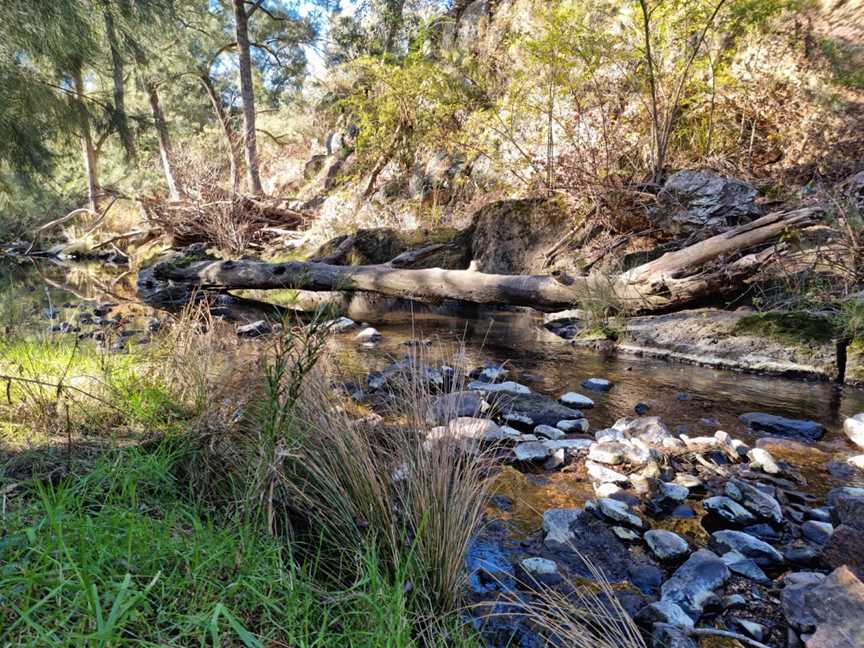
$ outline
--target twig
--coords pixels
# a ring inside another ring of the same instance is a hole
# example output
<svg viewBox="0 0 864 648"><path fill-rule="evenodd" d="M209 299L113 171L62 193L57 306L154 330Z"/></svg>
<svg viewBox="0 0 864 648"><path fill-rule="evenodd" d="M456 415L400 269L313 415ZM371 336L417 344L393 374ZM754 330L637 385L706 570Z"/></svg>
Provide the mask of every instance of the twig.
<svg viewBox="0 0 864 648"><path fill-rule="evenodd" d="M687 631L687 635L695 637L708 637L713 636L730 638L738 641L753 648L772 648L768 645L750 638L742 634L723 630L707 628L694 628Z"/></svg>

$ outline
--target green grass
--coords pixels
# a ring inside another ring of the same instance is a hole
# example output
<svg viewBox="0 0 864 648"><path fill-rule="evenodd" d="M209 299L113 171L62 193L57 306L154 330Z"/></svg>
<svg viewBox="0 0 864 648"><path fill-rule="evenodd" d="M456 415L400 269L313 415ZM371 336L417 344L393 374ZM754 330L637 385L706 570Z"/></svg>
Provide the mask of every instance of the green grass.
<svg viewBox="0 0 864 648"><path fill-rule="evenodd" d="M348 590L328 592L314 566L298 565L287 545L243 520L221 518L190 499L173 476L183 453L179 445L166 443L153 450L128 449L104 454L88 474L69 477L57 486L30 483L0 524L0 644L22 646L271 646L357 646L406 647L416 645L417 620L412 616L411 588L406 585L409 570L401 569L387 577L371 547L361 558L357 581ZM449 644L460 645L458 629L450 620Z"/></svg>

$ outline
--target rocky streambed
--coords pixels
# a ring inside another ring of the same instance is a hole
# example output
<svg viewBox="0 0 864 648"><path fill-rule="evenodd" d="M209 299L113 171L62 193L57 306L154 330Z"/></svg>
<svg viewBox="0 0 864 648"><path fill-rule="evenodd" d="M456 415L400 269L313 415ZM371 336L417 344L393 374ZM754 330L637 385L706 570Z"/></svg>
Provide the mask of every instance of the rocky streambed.
<svg viewBox="0 0 864 648"><path fill-rule="evenodd" d="M864 630L859 622L864 607L864 414L845 418L842 437L825 446L824 439L833 435L820 421L785 417L762 411L742 411L737 420L744 433L733 436L708 417L699 430L671 426L645 402L633 403L631 415L607 422L592 415L622 387L605 376L580 376L580 367L572 366L574 389L553 395L538 390L539 377L510 364L486 364L467 372L427 361L435 339L413 338L399 343L405 355L342 387L350 398L373 409L392 398L396 383L409 371L439 394L427 412L429 443L448 433L464 440L467 448L493 446L497 459L486 523L467 556L472 619L489 645L547 646L526 616L507 612L517 602L544 598L551 589L566 596L595 579L597 569L611 584L614 596L639 624L649 645L693 647L731 638L750 646L864 647ZM359 353L375 354L383 334L344 320L339 323L343 346L354 345ZM685 407L690 397L681 391L677 400Z"/></svg>

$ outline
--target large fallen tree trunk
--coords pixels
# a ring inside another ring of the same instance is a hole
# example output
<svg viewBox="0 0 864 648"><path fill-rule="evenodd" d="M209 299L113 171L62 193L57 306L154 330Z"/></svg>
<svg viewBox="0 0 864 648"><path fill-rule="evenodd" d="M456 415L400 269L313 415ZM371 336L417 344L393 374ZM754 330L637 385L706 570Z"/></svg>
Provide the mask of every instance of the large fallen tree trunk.
<svg viewBox="0 0 864 648"><path fill-rule="evenodd" d="M292 288L313 291L363 291L423 301L453 299L482 304L527 306L546 311L566 309L593 299L614 302L630 312L647 312L681 307L703 298L731 290L756 273L775 251L769 244L777 242L785 231L814 224L823 213L818 209L808 208L771 214L612 277L597 274L584 276L500 275L467 270L419 269L406 268L409 252L385 264L357 266L340 266L317 262L268 263L248 260L232 261L205 260L179 263L175 259L160 262L140 275L139 286L144 297L165 288L175 291L175 296L188 295L194 290L273 289Z"/></svg>

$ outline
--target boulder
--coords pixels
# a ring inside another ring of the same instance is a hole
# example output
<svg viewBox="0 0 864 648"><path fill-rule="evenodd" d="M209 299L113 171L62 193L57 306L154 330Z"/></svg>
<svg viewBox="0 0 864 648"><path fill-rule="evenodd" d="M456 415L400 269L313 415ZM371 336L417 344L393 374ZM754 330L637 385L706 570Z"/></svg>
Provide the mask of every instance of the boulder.
<svg viewBox="0 0 864 648"><path fill-rule="evenodd" d="M589 439L572 438L570 439L561 439L548 441L544 441L545 446L554 451L559 449L563 449L568 452L573 453L587 449L594 443Z"/></svg>
<svg viewBox="0 0 864 648"><path fill-rule="evenodd" d="M823 545L828 541L834 530L833 525L827 522L823 522L808 520L801 525L802 534L806 539L819 545Z"/></svg>
<svg viewBox="0 0 864 648"><path fill-rule="evenodd" d="M663 530L651 530L644 533L644 538L650 549L659 560L665 562L678 560L689 554L689 546L686 540L674 532Z"/></svg>
<svg viewBox="0 0 864 648"><path fill-rule="evenodd" d="M531 579L546 584L553 584L561 580L557 564L552 560L540 557L532 557L521 560L520 565L523 572Z"/></svg>
<svg viewBox="0 0 864 648"><path fill-rule="evenodd" d="M661 587L661 600L673 602L682 608L687 615L696 623L701 616L704 606L714 595L714 591L724 585L730 576L730 571L723 561L714 553L706 549L702 549L692 554Z"/></svg>
<svg viewBox="0 0 864 648"><path fill-rule="evenodd" d="M617 420L611 429L621 435L624 439L639 438L649 444L657 444L662 442L666 438L671 437L671 433L662 422L659 417L625 417Z"/></svg>
<svg viewBox="0 0 864 648"><path fill-rule="evenodd" d="M594 377L582 381L582 387L593 391L606 392L610 391L613 387L613 383L607 379Z"/></svg>
<svg viewBox="0 0 864 648"><path fill-rule="evenodd" d="M847 437L855 444L859 447L864 448L864 413L859 413L852 417L846 418L844 422L844 431Z"/></svg>
<svg viewBox="0 0 864 648"><path fill-rule="evenodd" d="M685 487L675 483L662 481L654 478L645 478L645 495L644 495L646 510L652 515L658 515L669 512L685 501L689 494L689 490Z"/></svg>
<svg viewBox="0 0 864 648"><path fill-rule="evenodd" d="M783 564L785 560L782 554L770 545L759 539L742 531L730 530L715 531L711 536L711 547L722 552L735 551L752 560L758 565L763 567L778 566Z"/></svg>
<svg viewBox="0 0 864 648"><path fill-rule="evenodd" d="M786 575L783 580L783 588L781 594L781 604L787 623L793 628L801 632L813 632L818 621L812 610L805 603L805 595L822 584L826 577L823 573L812 572L794 572Z"/></svg>
<svg viewBox="0 0 864 648"><path fill-rule="evenodd" d="M743 182L725 177L708 170L682 170L670 176L657 196L658 205L654 220L666 233L677 236L703 229L715 230L741 224L759 215L760 211L755 202L758 190Z"/></svg>
<svg viewBox="0 0 864 648"><path fill-rule="evenodd" d="M595 404L593 400L581 394L574 392L568 392L559 397L559 402L564 405L576 409L588 409L593 408Z"/></svg>
<svg viewBox="0 0 864 648"><path fill-rule="evenodd" d="M824 435L826 430L820 423L809 420L796 420L760 412L744 413L739 417L741 421L753 430L767 433L773 435L811 442L819 440Z"/></svg>
<svg viewBox="0 0 864 648"><path fill-rule="evenodd" d="M848 567L840 567L827 576L821 584L804 593L804 606L816 620L816 632L806 640L806 648L859 648L864 645L864 625L861 621L864 616L864 584Z"/></svg>
<svg viewBox="0 0 864 648"><path fill-rule="evenodd" d="M844 487L832 490L828 493L827 500L829 506L833 507L831 514L832 521L839 525L843 525L864 531L864 488Z"/></svg>
<svg viewBox="0 0 864 648"><path fill-rule="evenodd" d="M527 441L529 442L519 443L514 449L515 456L518 461L527 462L545 461L552 454L553 450L548 447L544 442L538 441Z"/></svg>
<svg viewBox="0 0 864 648"><path fill-rule="evenodd" d="M821 557L822 562L832 568L846 566L850 569L860 578L864 578L864 531L844 525L836 527L822 548Z"/></svg>
<svg viewBox="0 0 864 648"><path fill-rule="evenodd" d="M481 397L477 392L454 392L432 398L427 411L427 421L432 424L443 424L456 417L475 417L483 411L483 402Z"/></svg>
<svg viewBox="0 0 864 648"><path fill-rule="evenodd" d="M459 417L449 421L448 426L449 432L454 438L487 441L494 441L506 438L506 434L502 432L500 426L488 419L472 417Z"/></svg>

